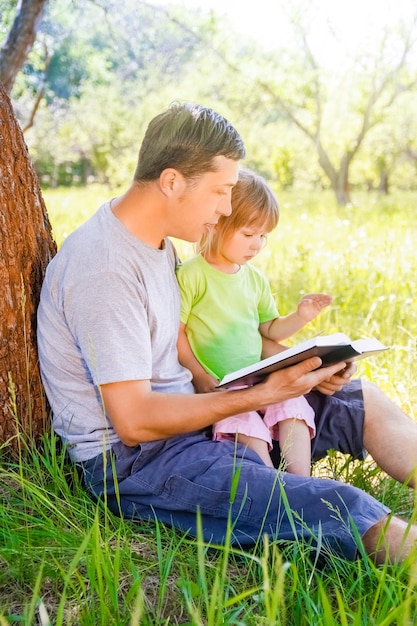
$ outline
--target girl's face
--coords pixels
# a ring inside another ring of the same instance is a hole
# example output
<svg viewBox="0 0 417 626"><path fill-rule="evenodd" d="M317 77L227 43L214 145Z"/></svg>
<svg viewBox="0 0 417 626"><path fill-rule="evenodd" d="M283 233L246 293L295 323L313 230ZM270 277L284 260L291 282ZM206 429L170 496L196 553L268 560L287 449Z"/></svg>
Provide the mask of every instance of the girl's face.
<svg viewBox="0 0 417 626"><path fill-rule="evenodd" d="M219 252L224 262L240 266L245 264L256 256L265 245L267 234L264 227L253 225L254 226L243 227L235 232L229 237L223 241L221 248Z"/></svg>

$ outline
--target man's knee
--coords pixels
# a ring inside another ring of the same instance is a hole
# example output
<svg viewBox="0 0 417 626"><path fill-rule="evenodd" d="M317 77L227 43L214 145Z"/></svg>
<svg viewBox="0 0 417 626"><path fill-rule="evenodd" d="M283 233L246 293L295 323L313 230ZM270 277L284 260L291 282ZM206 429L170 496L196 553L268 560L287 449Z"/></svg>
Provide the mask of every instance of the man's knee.
<svg viewBox="0 0 417 626"><path fill-rule="evenodd" d="M385 415L389 416L388 406L391 402L382 390L376 384L366 380L362 380L362 386L364 413L364 429L370 426L372 422L376 422L380 423L381 418Z"/></svg>
<svg viewBox="0 0 417 626"><path fill-rule="evenodd" d="M382 564L386 562L393 563L400 563L416 549L417 541L417 526L411 524L395 516L385 516L374 525L363 535L362 540L365 551L377 564Z"/></svg>
<svg viewBox="0 0 417 626"><path fill-rule="evenodd" d="M363 396L365 403L369 400L374 398L383 397L386 395L383 392L376 384L369 381L365 379L361 379Z"/></svg>
<svg viewBox="0 0 417 626"><path fill-rule="evenodd" d="M362 541L365 551L368 555L372 557L376 555L378 551L380 542L382 541L384 533L384 529L387 527L388 515L380 520L375 524L369 528L363 536Z"/></svg>

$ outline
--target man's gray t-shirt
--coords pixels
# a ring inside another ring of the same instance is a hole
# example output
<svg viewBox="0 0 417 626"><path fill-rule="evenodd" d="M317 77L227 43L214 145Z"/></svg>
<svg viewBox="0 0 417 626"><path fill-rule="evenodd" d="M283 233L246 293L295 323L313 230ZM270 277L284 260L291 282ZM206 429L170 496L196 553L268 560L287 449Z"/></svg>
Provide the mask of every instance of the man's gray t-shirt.
<svg viewBox="0 0 417 626"><path fill-rule="evenodd" d="M90 219L67 238L47 269L38 310L38 345L41 373L47 396L53 412L53 427L67 445L72 459L81 461L93 458L119 440L104 412L98 385L129 380L150 380L153 391L173 393L193 393L190 372L179 364L176 343L179 325L180 299L175 273L176 253L170 240L166 239L164 249L155 249L132 235L112 213L110 203L106 203Z"/></svg>

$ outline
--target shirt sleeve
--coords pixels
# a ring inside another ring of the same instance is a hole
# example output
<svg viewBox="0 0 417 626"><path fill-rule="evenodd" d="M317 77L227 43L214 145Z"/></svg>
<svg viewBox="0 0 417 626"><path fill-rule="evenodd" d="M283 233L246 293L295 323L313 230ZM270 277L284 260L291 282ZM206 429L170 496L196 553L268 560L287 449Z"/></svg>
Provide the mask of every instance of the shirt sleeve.
<svg viewBox="0 0 417 626"><path fill-rule="evenodd" d="M68 323L76 343L96 384L99 385L122 380L150 379L152 375L152 355L150 331L146 311L146 295L140 284L134 284L118 274L103 273L77 284L67 298L65 308Z"/></svg>
<svg viewBox="0 0 417 626"><path fill-rule="evenodd" d="M186 325L195 302L198 297L199 291L199 285L197 280L196 273L192 270L192 266L189 264L180 265L176 268L176 275L180 291L181 300L180 321Z"/></svg>
<svg viewBox="0 0 417 626"><path fill-rule="evenodd" d="M260 323L263 323L279 317L279 314L276 303L272 294L268 279L262 274L258 272L259 288L259 299L258 310Z"/></svg>

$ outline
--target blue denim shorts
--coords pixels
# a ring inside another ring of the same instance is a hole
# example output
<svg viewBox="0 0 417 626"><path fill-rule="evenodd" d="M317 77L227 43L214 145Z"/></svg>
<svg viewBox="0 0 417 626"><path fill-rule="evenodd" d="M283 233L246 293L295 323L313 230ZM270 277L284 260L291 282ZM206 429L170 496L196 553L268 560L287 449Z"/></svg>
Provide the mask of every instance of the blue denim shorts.
<svg viewBox="0 0 417 626"><path fill-rule="evenodd" d="M388 514L389 510L370 495L352 486L329 479L298 476L265 466L255 452L231 441L213 441L210 432L198 431L189 434L129 447L119 442L104 454L79 464L85 485L93 498L102 499L115 514L131 519L158 520L193 536L197 535L197 517L200 516L204 541L221 545L229 535L233 544L245 547L256 544L266 532L272 540L285 541L304 540L314 549L320 547L353 560L357 554L357 536L363 536L368 529ZM317 434L312 447L315 460L323 456L330 447L357 457L362 455L363 404L360 383L354 380L343 392L331 397L312 393L307 397L317 414Z"/></svg>

